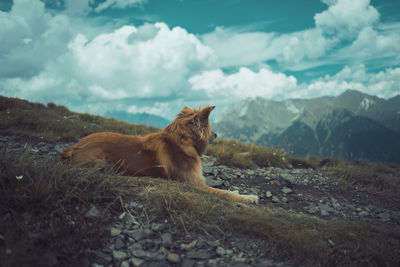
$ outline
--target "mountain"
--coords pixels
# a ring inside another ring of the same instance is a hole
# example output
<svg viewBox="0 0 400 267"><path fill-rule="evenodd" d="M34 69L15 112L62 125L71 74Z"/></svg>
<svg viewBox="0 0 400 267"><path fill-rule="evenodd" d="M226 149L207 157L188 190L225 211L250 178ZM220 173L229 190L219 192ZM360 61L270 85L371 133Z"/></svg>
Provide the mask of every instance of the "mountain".
<svg viewBox="0 0 400 267"><path fill-rule="evenodd" d="M361 159L400 163L400 95L387 100L372 96L353 90L349 90L336 97L323 97L311 99L291 99L283 101L272 101L261 98L247 99L233 106L219 116L213 126L221 137L273 147L279 147L283 148L293 155L302 157L313 155L324 157L341 157L347 160Z"/></svg>
<svg viewBox="0 0 400 267"><path fill-rule="evenodd" d="M146 113L136 113L134 114L122 111L109 111L104 114L104 117L114 118L120 120L121 120L132 123L139 124L143 124L156 127L163 128L169 124L170 124L170 121L160 116L158 116Z"/></svg>

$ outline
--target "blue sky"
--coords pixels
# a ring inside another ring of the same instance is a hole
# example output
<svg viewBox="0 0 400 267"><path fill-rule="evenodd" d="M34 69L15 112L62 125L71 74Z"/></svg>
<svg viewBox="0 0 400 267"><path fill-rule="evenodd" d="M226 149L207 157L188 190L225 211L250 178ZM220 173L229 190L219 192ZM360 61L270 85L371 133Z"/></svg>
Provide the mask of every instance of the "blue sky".
<svg viewBox="0 0 400 267"><path fill-rule="evenodd" d="M171 119L184 106L197 107L209 104L217 105L216 113L229 106L249 97L263 97L268 99L307 98L329 95L335 96L350 88L387 99L400 93L400 1L362 0L167 0L0 0L0 94L44 103L51 102L65 105L74 110L99 114L114 110L135 113L146 112Z"/></svg>

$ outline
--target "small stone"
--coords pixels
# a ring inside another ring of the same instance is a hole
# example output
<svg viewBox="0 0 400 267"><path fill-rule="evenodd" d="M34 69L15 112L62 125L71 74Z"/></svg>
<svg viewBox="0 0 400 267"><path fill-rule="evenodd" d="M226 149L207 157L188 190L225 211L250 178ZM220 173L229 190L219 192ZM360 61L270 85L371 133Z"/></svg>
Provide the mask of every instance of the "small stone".
<svg viewBox="0 0 400 267"><path fill-rule="evenodd" d="M134 257L130 257L130 258L129 262L134 266L136 267L142 265L145 261L141 259Z"/></svg>
<svg viewBox="0 0 400 267"><path fill-rule="evenodd" d="M100 213L100 212L96 206L93 206L86 212L85 217L89 218L92 217L98 217Z"/></svg>
<svg viewBox="0 0 400 267"><path fill-rule="evenodd" d="M197 242L196 241L196 240L188 244L181 244L181 249L188 250L189 250L195 247Z"/></svg>
<svg viewBox="0 0 400 267"><path fill-rule="evenodd" d="M180 258L178 254L173 253L169 253L167 257L167 260L172 263L178 263L180 262Z"/></svg>
<svg viewBox="0 0 400 267"><path fill-rule="evenodd" d="M159 232L157 231L161 231L165 228L163 224L153 223L151 226L151 230Z"/></svg>
<svg viewBox="0 0 400 267"><path fill-rule="evenodd" d="M120 249L124 247L125 247L125 245L121 239L119 238L117 238L114 244L115 249L119 250Z"/></svg>
<svg viewBox="0 0 400 267"><path fill-rule="evenodd" d="M128 261L123 261L120 266L123 267L129 267L130 265Z"/></svg>
<svg viewBox="0 0 400 267"><path fill-rule="evenodd" d="M281 202L286 203L288 203L288 199L286 197L282 197L281 200Z"/></svg>
<svg viewBox="0 0 400 267"><path fill-rule="evenodd" d="M162 246L167 247L167 248L172 246L173 238L172 240L172 235L169 233L165 233L161 235L162 242Z"/></svg>
<svg viewBox="0 0 400 267"><path fill-rule="evenodd" d="M231 255L233 252L234 251L230 249L226 249L225 252L226 255Z"/></svg>
<svg viewBox="0 0 400 267"><path fill-rule="evenodd" d="M295 181L295 179L293 175L286 173L281 173L280 176L281 178L291 183L294 183Z"/></svg>
<svg viewBox="0 0 400 267"><path fill-rule="evenodd" d="M272 193L269 191L268 190L265 194L265 195L267 198L271 198L272 197Z"/></svg>
<svg viewBox="0 0 400 267"><path fill-rule="evenodd" d="M127 234L131 237L137 241L139 241L143 239L144 239L144 235L143 231L139 230L134 230L132 231L128 231Z"/></svg>
<svg viewBox="0 0 400 267"><path fill-rule="evenodd" d="M113 255L114 259L120 261L126 258L127 258L127 254L125 252L121 251L113 251Z"/></svg>
<svg viewBox="0 0 400 267"><path fill-rule="evenodd" d="M360 214L358 215L363 216L367 216L370 214L366 211L362 211L358 213Z"/></svg>
<svg viewBox="0 0 400 267"><path fill-rule="evenodd" d="M279 201L278 197L274 196L273 198L272 196L272 202L276 203L280 202Z"/></svg>
<svg viewBox="0 0 400 267"><path fill-rule="evenodd" d="M288 194L293 192L293 190L292 189L287 187L283 187L281 191L285 194Z"/></svg>
<svg viewBox="0 0 400 267"><path fill-rule="evenodd" d="M112 227L111 230L111 236L116 236L120 234L122 232L121 229L114 227Z"/></svg>
<svg viewBox="0 0 400 267"><path fill-rule="evenodd" d="M185 255L189 258L194 259L204 260L205 259L209 259L211 255L209 254L207 250L203 249L195 251L190 251Z"/></svg>
<svg viewBox="0 0 400 267"><path fill-rule="evenodd" d="M196 261L193 261L195 260L185 258L183 261L181 266L184 267L193 267L195 265Z"/></svg>
<svg viewBox="0 0 400 267"><path fill-rule="evenodd" d="M219 245L216 249L216 254L219 256L224 256L226 252L225 253L225 249L220 246Z"/></svg>
<svg viewBox="0 0 400 267"><path fill-rule="evenodd" d="M208 260L208 261L206 265L208 267L216 267L217 265L217 261L215 259L212 259Z"/></svg>

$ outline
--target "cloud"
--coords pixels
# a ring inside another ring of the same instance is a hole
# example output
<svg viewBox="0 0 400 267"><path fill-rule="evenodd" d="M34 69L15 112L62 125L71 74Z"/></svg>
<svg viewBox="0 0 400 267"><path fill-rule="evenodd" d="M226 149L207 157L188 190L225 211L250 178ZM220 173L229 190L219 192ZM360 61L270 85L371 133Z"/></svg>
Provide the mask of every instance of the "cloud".
<svg viewBox="0 0 400 267"><path fill-rule="evenodd" d="M276 34L271 33L255 32L245 32L237 31L237 29L231 28L216 27L213 32L202 35L201 38L202 42L206 45L212 47L218 57L219 66L224 67L250 65L267 60L271 58L270 52L266 49Z"/></svg>
<svg viewBox="0 0 400 267"><path fill-rule="evenodd" d="M337 60L347 61L350 59L355 62L367 62L376 59L382 58L387 60L392 59L394 65L400 64L400 27L396 28L392 28L389 30L379 32L371 27L364 27L359 33L357 37L352 44L341 49L336 52L335 56Z"/></svg>
<svg viewBox="0 0 400 267"><path fill-rule="evenodd" d="M111 8L120 8L120 9L137 5L142 4L147 2L147 0L106 0L98 5L94 10L97 12L100 12L106 9Z"/></svg>
<svg viewBox="0 0 400 267"><path fill-rule="evenodd" d="M0 81L1 90L8 95L30 99L35 101L48 102L57 99L70 107L86 108L92 103L117 101L122 102L135 101L139 102L154 98L153 102L190 97L190 87L189 78L215 66L215 61L212 49L202 44L198 38L179 27L169 28L164 22L154 24L146 24L140 27L128 25L119 28L109 33L101 33L90 39L83 34L78 34L67 44L66 50L43 64L38 72L30 76L24 77L5 78L4 72ZM108 109L113 107L109 105Z"/></svg>
<svg viewBox="0 0 400 267"><path fill-rule="evenodd" d="M357 0L353 1L341 0L324 0L328 8L314 16L315 26L305 30L283 34L271 32L251 32L238 28L228 28L216 27L214 31L201 36L201 40L207 45L214 49L218 58L221 67L259 66L265 63L277 62L281 71L289 70L299 71L327 64L346 63L356 64L372 58L380 58L387 64L395 65L400 63L398 49L399 32L397 24L388 25L379 22L380 14L371 4L369 0ZM390 57L396 58L394 61Z"/></svg>
<svg viewBox="0 0 400 267"><path fill-rule="evenodd" d="M288 96L298 98L302 98L317 97L327 95L336 96L349 89L357 90L372 95L376 95L385 98L389 98L399 94L400 74L400 68L388 68L377 73L368 72L367 68L362 64L351 66L346 66L340 71L333 76L327 75L325 77L316 79L307 84L300 84L297 89L291 92Z"/></svg>
<svg viewBox="0 0 400 267"><path fill-rule="evenodd" d="M10 12L0 12L0 46L0 77L28 77L36 74L42 70L48 61L67 50L66 44L70 40L71 36L69 19L65 16L61 15L52 16L45 11L44 5L41 1L21 0L15 0Z"/></svg>
<svg viewBox="0 0 400 267"><path fill-rule="evenodd" d="M194 90L203 90L212 98L228 97L231 99L241 99L249 97L255 97L259 96L267 98L272 98L282 96L286 92L296 88L297 82L296 78L292 76L287 76L282 73L276 73L264 68L259 70L259 72L254 72L247 68L241 68L238 72L233 74L227 75L220 70L207 71L199 75L193 77L189 80Z"/></svg>
<svg viewBox="0 0 400 267"><path fill-rule="evenodd" d="M343 0L339 0L335 1L327 1L330 5L328 9L315 15L314 18L316 26L324 31L327 35L334 35L343 38L348 38L356 35L363 28L367 26L371 26L379 20L379 13L374 7L370 5L370 0L357 0L353 1Z"/></svg>

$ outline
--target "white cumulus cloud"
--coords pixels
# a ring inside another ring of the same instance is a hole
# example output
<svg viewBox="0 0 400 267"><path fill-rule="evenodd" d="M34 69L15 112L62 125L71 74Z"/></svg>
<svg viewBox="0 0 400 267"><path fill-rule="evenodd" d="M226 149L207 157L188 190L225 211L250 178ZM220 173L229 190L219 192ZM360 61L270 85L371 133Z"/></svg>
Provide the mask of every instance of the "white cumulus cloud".
<svg viewBox="0 0 400 267"><path fill-rule="evenodd" d="M340 71L333 76L327 75L325 77L316 79L308 84L300 84L296 90L287 95L293 97L300 98L317 97L325 95L329 95L336 96L349 89L353 89L372 95L376 95L385 98L389 98L399 94L400 74L400 68L388 68L377 73L369 72L363 64L351 66L346 66Z"/></svg>
<svg viewBox="0 0 400 267"><path fill-rule="evenodd" d="M272 98L280 96L295 88L297 84L296 78L292 76L287 76L282 73L276 73L264 68L260 69L259 72L254 72L247 68L240 68L239 72L229 75L225 74L220 70L207 71L199 75L192 77L190 81L194 90L203 90L211 97L217 98L220 97L227 97L235 99L241 99L249 97L255 97L259 96L267 98Z"/></svg>
<svg viewBox="0 0 400 267"><path fill-rule="evenodd" d="M317 14L314 17L316 26L324 30L328 34L332 35L333 34L342 37L350 37L355 35L364 27L372 25L378 21L379 17L378 11L370 4L370 0L339 0L334 2L329 1L330 5L327 10Z"/></svg>

